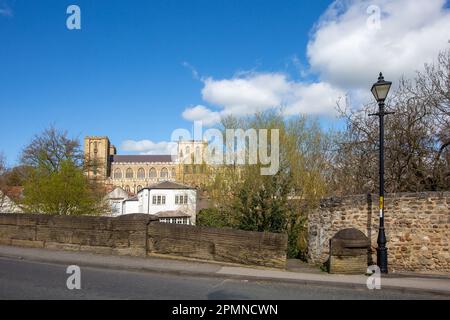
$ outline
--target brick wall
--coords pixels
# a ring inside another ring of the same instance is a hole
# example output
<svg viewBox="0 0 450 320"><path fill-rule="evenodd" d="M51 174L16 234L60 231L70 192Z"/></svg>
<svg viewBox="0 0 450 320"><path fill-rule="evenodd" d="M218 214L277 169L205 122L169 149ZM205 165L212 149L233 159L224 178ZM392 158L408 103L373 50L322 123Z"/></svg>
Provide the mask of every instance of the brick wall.
<svg viewBox="0 0 450 320"><path fill-rule="evenodd" d="M104 254L139 256L143 257L153 254L164 254L176 256L245 264L285 268L286 258L287 236L282 234L250 232L235 230L219 229L159 223L155 221L148 215L128 215L115 218L109 217L75 216L60 216L29 214L6 214L0 213L0 244L77 251L83 251Z"/></svg>
<svg viewBox="0 0 450 320"><path fill-rule="evenodd" d="M450 272L450 254L449 250L450 232L450 192L429 192L425 193L410 193L388 194L385 198L385 223L390 271L420 271ZM331 198L322 201L320 208L309 215L308 227L309 239L309 261L315 264L322 264L329 258L329 240L340 230L353 227L360 230L371 239L372 247L372 263L376 262L376 253L379 218L378 195L360 195L340 198Z"/></svg>

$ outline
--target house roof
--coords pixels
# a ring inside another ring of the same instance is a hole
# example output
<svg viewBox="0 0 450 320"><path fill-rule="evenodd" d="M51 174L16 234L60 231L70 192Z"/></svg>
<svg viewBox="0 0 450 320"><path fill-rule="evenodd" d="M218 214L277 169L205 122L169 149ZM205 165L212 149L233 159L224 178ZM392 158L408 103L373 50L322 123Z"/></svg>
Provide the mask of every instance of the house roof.
<svg viewBox="0 0 450 320"><path fill-rule="evenodd" d="M171 155L112 155L111 158L111 162L119 162L140 163L151 163L170 162L174 162Z"/></svg>
<svg viewBox="0 0 450 320"><path fill-rule="evenodd" d="M120 187L116 186L118 187L114 187L111 191L108 192L104 198L107 199L127 199L131 197L132 195Z"/></svg>
<svg viewBox="0 0 450 320"><path fill-rule="evenodd" d="M162 211L155 214L158 218L173 218L190 217L190 215L185 213L185 212L177 210L173 210L175 211Z"/></svg>
<svg viewBox="0 0 450 320"><path fill-rule="evenodd" d="M145 188L144 189L187 189L195 189L193 187L169 181L165 181L158 183Z"/></svg>
<svg viewBox="0 0 450 320"><path fill-rule="evenodd" d="M14 200L20 199L23 195L23 192L24 188L20 186L7 186L1 190L3 193L11 199Z"/></svg>
<svg viewBox="0 0 450 320"><path fill-rule="evenodd" d="M127 201L138 201L138 197L137 196L124 200L124 202Z"/></svg>

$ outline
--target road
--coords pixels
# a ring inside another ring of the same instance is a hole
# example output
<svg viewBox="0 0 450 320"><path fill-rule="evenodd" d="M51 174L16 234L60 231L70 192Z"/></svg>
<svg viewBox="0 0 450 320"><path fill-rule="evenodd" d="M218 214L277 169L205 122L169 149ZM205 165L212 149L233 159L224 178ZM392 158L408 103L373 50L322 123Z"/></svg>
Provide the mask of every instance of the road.
<svg viewBox="0 0 450 320"><path fill-rule="evenodd" d="M105 299L198 300L259 299L270 300L284 299L288 300L297 299L443 299L447 297L423 293L405 293L400 291L355 289L338 287L331 287L324 285L311 285L278 283L271 281L251 281L211 277L184 276L154 272L107 269L95 267L84 267L80 264L81 272L81 290L68 290L66 284L67 279L70 275L66 274L67 266L59 264L37 262L17 259L0 257L0 299Z"/></svg>

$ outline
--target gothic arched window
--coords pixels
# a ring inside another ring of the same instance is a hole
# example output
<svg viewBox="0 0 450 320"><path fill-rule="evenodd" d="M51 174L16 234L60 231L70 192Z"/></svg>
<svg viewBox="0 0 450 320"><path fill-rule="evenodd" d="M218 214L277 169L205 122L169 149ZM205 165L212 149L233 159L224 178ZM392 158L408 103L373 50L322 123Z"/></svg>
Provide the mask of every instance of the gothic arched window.
<svg viewBox="0 0 450 320"><path fill-rule="evenodd" d="M122 179L122 171L120 169L116 169L114 172L114 179Z"/></svg>
<svg viewBox="0 0 450 320"><path fill-rule="evenodd" d="M172 178L176 178L176 172L175 168L172 168L171 172L171 176Z"/></svg>
<svg viewBox="0 0 450 320"><path fill-rule="evenodd" d="M125 187L125 191L128 192L130 192L130 188L127 184Z"/></svg>
<svg viewBox="0 0 450 320"><path fill-rule="evenodd" d="M137 178L140 179L145 179L145 170L143 168L139 168L137 174Z"/></svg>
<svg viewBox="0 0 450 320"><path fill-rule="evenodd" d="M162 170L161 168L160 177L160 178L167 179L169 177L169 173L167 168L163 168Z"/></svg>
<svg viewBox="0 0 450 320"><path fill-rule="evenodd" d="M157 172L155 168L151 168L149 172L149 178L157 178Z"/></svg>
<svg viewBox="0 0 450 320"><path fill-rule="evenodd" d="M189 155L190 153L190 148L188 145L186 148L186 155Z"/></svg>
<svg viewBox="0 0 450 320"><path fill-rule="evenodd" d="M134 175L133 170L130 168L129 167L126 171L126 178L129 179L133 179Z"/></svg>
<svg viewBox="0 0 450 320"><path fill-rule="evenodd" d="M136 189L138 193L141 189L142 191L142 186L138 185Z"/></svg>

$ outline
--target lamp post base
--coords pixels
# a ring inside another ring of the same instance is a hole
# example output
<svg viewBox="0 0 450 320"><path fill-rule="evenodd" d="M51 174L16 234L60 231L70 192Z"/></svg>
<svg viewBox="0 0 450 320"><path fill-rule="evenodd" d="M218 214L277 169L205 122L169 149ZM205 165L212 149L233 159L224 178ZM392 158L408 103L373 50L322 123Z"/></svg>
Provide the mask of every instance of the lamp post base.
<svg viewBox="0 0 450 320"><path fill-rule="evenodd" d="M387 274L388 272L388 249L385 247L381 247L383 248L378 247L377 250L377 264L380 269L380 272L383 274Z"/></svg>

